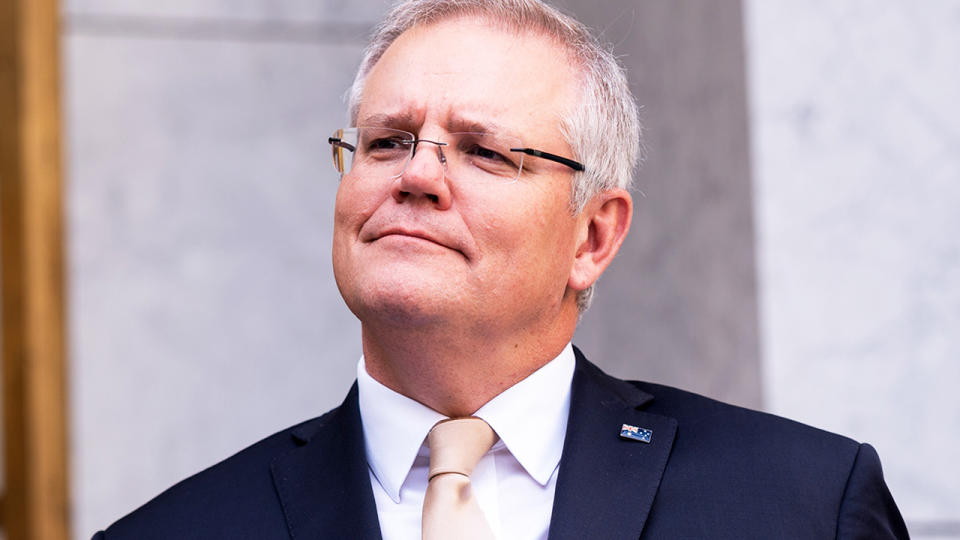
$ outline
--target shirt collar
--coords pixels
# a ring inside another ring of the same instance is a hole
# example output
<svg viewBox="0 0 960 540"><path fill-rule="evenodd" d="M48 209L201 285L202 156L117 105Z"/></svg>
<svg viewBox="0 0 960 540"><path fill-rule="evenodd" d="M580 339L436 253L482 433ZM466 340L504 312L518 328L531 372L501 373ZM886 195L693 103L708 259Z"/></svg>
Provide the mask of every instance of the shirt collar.
<svg viewBox="0 0 960 540"><path fill-rule="evenodd" d="M478 410L474 415L485 420L500 437L503 443L530 476L542 485L546 485L560 461L570 405L570 389L576 361L569 342L556 358L494 398ZM401 487L429 430L445 416L379 383L366 372L364 360L361 356L357 369L359 400L368 463L378 481L393 501L399 503Z"/></svg>
<svg viewBox="0 0 960 540"><path fill-rule="evenodd" d="M394 391L372 378L366 371L362 356L357 369L358 396L368 464L384 490L394 502L400 503L400 489L427 434L434 425L446 417L416 401Z"/></svg>
<svg viewBox="0 0 960 540"><path fill-rule="evenodd" d="M545 487L560 461L570 407L570 390L575 367L575 358L569 342L556 358L529 376L503 392L479 409L475 414L487 422L499 436L508 449L530 476Z"/></svg>

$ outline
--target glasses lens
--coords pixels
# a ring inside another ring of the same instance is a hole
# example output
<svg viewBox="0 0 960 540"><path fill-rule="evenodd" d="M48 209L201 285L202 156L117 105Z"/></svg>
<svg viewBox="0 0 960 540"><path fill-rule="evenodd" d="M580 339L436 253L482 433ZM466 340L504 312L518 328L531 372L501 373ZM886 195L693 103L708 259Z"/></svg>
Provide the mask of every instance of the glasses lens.
<svg viewBox="0 0 960 540"><path fill-rule="evenodd" d="M332 146L334 165L343 176L352 172L388 177L396 176L401 173L410 156L414 137L411 133L387 128L377 128L359 127L339 130L328 140Z"/></svg>
<svg viewBox="0 0 960 540"><path fill-rule="evenodd" d="M512 182L518 178L523 164L523 154L510 151L523 146L519 138L491 133L471 132L458 132L443 137L437 152L449 178L453 180L471 182ZM416 138L412 133L388 128L369 127L339 129L329 139L332 149L334 165L341 175L355 173L377 178L393 178L402 174L414 151ZM439 143L425 140L419 145Z"/></svg>
<svg viewBox="0 0 960 540"><path fill-rule="evenodd" d="M448 158L448 173L451 178L463 181L478 182L511 182L517 179L522 168L523 154L509 151L522 145L520 140L514 137L496 134L467 132L467 133L449 133L449 149L443 149Z"/></svg>
<svg viewBox="0 0 960 540"><path fill-rule="evenodd" d="M411 154L412 144L414 137L411 133L387 128L357 128L357 142L353 165L353 171L376 177L392 177L400 175Z"/></svg>
<svg viewBox="0 0 960 540"><path fill-rule="evenodd" d="M349 164L352 160L353 152L356 146L347 139L351 137L346 132L351 130L337 129L328 140L331 146L333 162L336 169L342 176L349 168ZM351 138L355 138L355 135Z"/></svg>

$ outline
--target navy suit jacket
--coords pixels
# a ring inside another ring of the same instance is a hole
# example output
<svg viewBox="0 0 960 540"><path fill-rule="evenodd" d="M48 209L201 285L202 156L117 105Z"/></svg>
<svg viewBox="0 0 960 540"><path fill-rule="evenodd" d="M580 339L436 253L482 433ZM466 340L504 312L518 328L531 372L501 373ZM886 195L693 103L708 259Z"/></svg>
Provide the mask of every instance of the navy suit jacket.
<svg viewBox="0 0 960 540"><path fill-rule="evenodd" d="M737 407L662 385L616 379L600 371L577 350L569 422L560 462L549 539L735 539L908 538L904 522L884 482L878 456L871 446L781 418ZM355 383L341 406L320 417L278 433L181 482L95 536L94 540L205 539L381 539L366 457ZM653 431L650 443L620 438L622 423Z"/></svg>

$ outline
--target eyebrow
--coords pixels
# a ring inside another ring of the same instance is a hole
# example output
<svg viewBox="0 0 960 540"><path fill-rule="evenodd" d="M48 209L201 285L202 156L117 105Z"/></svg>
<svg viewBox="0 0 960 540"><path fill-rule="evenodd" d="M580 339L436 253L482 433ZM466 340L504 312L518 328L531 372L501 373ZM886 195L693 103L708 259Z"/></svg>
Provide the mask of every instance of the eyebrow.
<svg viewBox="0 0 960 540"><path fill-rule="evenodd" d="M513 131L491 120L478 121L458 116L454 116L448 120L445 127L448 132L471 132L484 133L498 135L513 135Z"/></svg>
<svg viewBox="0 0 960 540"><path fill-rule="evenodd" d="M416 118L412 113L408 112L393 114L386 114L382 113L369 115L362 120L358 122L358 126L369 127L382 127L398 129L411 129L416 124Z"/></svg>
<svg viewBox="0 0 960 540"><path fill-rule="evenodd" d="M418 116L411 112L402 112L393 114L381 113L372 114L359 121L357 126L368 127L379 127L399 129L415 132L419 131L419 121ZM448 133L459 132L470 132L516 136L513 131L491 120L479 120L453 115L446 123L444 127Z"/></svg>

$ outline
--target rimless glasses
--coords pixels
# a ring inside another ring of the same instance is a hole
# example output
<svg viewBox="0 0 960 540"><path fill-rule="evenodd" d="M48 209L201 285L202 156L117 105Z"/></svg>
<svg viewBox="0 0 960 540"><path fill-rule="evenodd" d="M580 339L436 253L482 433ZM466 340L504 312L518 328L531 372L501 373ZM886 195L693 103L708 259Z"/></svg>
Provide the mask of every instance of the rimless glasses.
<svg viewBox="0 0 960 540"><path fill-rule="evenodd" d="M410 132L380 127L355 127L337 130L328 140L332 147L334 165L342 175L353 173L391 178L399 177L415 154L420 143L429 143L437 146L438 156L446 175L455 180L482 182L490 181L513 182L518 178L523 166L524 156L533 156L560 163L576 171L584 171L584 166L578 162L564 157L523 146L519 139L511 136L492 133L462 132L446 134L443 141L420 139Z"/></svg>

